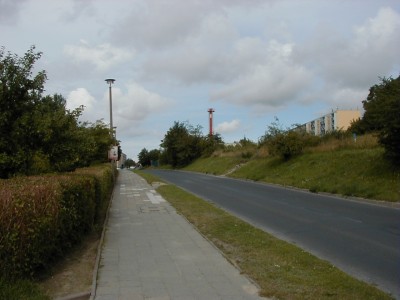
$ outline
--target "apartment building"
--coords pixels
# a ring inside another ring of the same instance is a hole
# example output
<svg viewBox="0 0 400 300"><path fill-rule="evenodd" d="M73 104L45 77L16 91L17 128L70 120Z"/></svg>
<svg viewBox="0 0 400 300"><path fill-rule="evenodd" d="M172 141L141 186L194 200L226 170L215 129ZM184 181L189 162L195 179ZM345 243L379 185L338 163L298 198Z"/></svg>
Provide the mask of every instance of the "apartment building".
<svg viewBox="0 0 400 300"><path fill-rule="evenodd" d="M321 117L311 121L295 129L299 130L303 130L308 133L320 136L332 131L347 130L350 126L352 121L358 120L361 116L359 110L339 110L333 111L332 112Z"/></svg>

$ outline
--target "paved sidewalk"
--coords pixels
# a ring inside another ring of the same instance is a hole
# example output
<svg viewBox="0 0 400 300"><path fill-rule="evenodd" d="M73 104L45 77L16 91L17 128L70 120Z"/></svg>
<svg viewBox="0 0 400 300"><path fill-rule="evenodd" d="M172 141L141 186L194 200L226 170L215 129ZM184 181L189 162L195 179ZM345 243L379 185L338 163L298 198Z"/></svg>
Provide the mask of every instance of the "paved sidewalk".
<svg viewBox="0 0 400 300"><path fill-rule="evenodd" d="M222 256L220 252L205 239L156 192L154 188L139 176L127 170L120 170L115 188L102 248L99 268L97 277L96 300L176 299L188 300L193 299L263 299L258 296L258 289Z"/></svg>

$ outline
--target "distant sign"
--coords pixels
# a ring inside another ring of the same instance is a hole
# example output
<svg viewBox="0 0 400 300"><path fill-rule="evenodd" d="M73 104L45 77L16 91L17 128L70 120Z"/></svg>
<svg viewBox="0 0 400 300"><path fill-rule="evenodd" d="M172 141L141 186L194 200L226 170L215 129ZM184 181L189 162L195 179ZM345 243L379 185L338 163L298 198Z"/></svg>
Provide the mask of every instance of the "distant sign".
<svg viewBox="0 0 400 300"><path fill-rule="evenodd" d="M109 159L112 160L116 160L114 161L118 160L118 146L112 146L110 150L109 151Z"/></svg>

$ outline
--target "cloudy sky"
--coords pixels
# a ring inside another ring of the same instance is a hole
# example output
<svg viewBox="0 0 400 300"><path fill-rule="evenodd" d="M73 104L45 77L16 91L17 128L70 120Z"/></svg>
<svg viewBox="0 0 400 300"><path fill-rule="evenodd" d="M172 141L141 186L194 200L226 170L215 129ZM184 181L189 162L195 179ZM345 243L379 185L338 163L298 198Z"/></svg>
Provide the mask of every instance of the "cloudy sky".
<svg viewBox="0 0 400 300"><path fill-rule="evenodd" d="M214 128L226 142L237 141L245 137L256 142L276 116L285 127L309 121L335 109L360 109L370 86L379 82L379 77L397 77L400 73L400 0L115 0L0 0L0 46L21 56L33 45L44 54L37 64L37 70L47 70L46 94L61 93L67 100L68 109L85 105L83 120L92 121L102 119L109 124L109 110L107 78L116 78L113 88L113 122L117 129L117 138L121 140L123 152L135 161L141 149L157 149L165 134L175 121L188 122L193 126L202 125L204 134L208 132L208 108L214 108Z"/></svg>

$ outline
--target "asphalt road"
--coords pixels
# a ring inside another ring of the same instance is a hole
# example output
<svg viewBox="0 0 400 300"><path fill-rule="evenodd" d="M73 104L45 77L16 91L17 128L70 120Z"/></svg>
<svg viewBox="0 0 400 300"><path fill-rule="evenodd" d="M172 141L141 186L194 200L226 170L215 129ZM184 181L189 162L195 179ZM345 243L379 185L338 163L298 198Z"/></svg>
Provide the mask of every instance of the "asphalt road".
<svg viewBox="0 0 400 300"><path fill-rule="evenodd" d="M189 172L162 170L150 170L146 171L205 199L212 202L223 209L280 238L295 244L321 258L327 260L337 267L351 275L362 280L376 285L383 290L391 293L400 300L400 209L388 207L326 195L315 194L299 190L282 188L278 186Z"/></svg>

